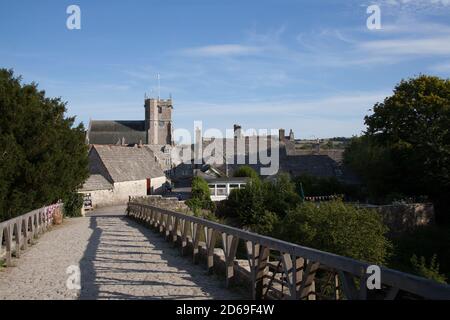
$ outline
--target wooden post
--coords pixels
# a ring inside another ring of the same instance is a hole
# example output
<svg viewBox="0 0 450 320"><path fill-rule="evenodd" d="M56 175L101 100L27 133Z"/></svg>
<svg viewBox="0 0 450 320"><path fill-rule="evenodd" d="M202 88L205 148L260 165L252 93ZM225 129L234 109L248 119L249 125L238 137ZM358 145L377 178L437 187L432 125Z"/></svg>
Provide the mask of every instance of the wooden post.
<svg viewBox="0 0 450 320"><path fill-rule="evenodd" d="M304 264L302 275L302 278L299 290L299 295L300 299L314 300L316 299L315 286L315 275L320 265L320 263L307 260Z"/></svg>
<svg viewBox="0 0 450 320"><path fill-rule="evenodd" d="M183 220L182 238L181 254L184 255L186 254L187 244L187 237L189 230L190 227L189 226L190 222L185 219L186 220Z"/></svg>
<svg viewBox="0 0 450 320"><path fill-rule="evenodd" d="M11 225L7 225L5 229L6 233L5 231L6 252L6 264L7 266L11 266L12 264L11 257L12 259L12 238Z"/></svg>
<svg viewBox="0 0 450 320"><path fill-rule="evenodd" d="M24 219L23 228L23 233L24 239L23 244L23 248L25 251L28 247L28 223L29 217L27 217Z"/></svg>
<svg viewBox="0 0 450 320"><path fill-rule="evenodd" d="M21 221L20 219L14 224L13 229L14 229L16 234L15 239L16 246L15 247L15 256L16 258L20 258L21 252Z"/></svg>
<svg viewBox="0 0 450 320"><path fill-rule="evenodd" d="M251 273L252 287L252 298L255 300L261 300L264 296L264 286L266 281L266 277L268 273L268 267L269 255L270 251L269 248L260 245L260 244L247 241L246 244L247 254Z"/></svg>
<svg viewBox="0 0 450 320"><path fill-rule="evenodd" d="M176 216L174 226L172 232L172 241L175 245L176 244L177 238L178 228L179 222L179 218L177 217Z"/></svg>
<svg viewBox="0 0 450 320"><path fill-rule="evenodd" d="M238 240L239 240L237 236L229 235L222 233L222 240L224 249L226 268L226 287L229 287L234 276L234 261L237 249L238 244Z"/></svg>
<svg viewBox="0 0 450 320"><path fill-rule="evenodd" d="M209 274L213 274L214 260L214 250L217 239L219 233L213 229L205 227L204 229L205 231L205 235L207 251L207 269Z"/></svg>
<svg viewBox="0 0 450 320"><path fill-rule="evenodd" d="M193 229L193 234L192 232L193 239L192 237L193 247L193 260L194 264L197 264L198 262L199 247L199 243L200 235L202 227L200 224L196 223L195 222Z"/></svg>
<svg viewBox="0 0 450 320"><path fill-rule="evenodd" d="M166 218L165 229L165 235L167 239L168 240L169 240L170 234L173 229L173 217L169 215L168 214Z"/></svg>

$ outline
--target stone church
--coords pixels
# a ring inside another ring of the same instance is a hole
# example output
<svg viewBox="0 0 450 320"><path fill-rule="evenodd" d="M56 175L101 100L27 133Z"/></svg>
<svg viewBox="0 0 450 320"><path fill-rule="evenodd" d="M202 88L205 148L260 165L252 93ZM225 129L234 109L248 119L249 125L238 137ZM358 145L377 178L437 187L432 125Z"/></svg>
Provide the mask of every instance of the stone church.
<svg viewBox="0 0 450 320"><path fill-rule="evenodd" d="M172 99L151 99L145 99L144 109L145 107L145 120L91 120L87 131L86 142L92 145L142 145L165 146L173 144L172 139L172 109L173 111Z"/></svg>

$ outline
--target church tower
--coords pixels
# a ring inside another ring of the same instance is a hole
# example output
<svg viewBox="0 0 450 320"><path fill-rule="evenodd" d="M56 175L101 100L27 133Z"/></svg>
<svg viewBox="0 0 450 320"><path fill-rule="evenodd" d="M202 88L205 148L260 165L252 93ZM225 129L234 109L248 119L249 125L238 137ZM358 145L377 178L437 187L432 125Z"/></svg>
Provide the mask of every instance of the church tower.
<svg viewBox="0 0 450 320"><path fill-rule="evenodd" d="M151 98L149 99L145 99L145 128L147 140L147 144L152 145L172 145L172 120L171 118L173 106L172 103L172 99L155 99Z"/></svg>

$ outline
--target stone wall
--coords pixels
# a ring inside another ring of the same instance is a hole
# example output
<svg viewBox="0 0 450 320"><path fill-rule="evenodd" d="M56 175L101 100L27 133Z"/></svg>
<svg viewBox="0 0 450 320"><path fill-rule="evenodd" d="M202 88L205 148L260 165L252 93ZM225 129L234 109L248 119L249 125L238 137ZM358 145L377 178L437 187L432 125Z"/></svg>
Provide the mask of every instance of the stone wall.
<svg viewBox="0 0 450 320"><path fill-rule="evenodd" d="M179 212L185 213L189 211L188 207L184 201L180 201L175 197L163 197L160 195L149 195L151 196L132 197L131 200L136 202L153 206Z"/></svg>
<svg viewBox="0 0 450 320"><path fill-rule="evenodd" d="M125 205L128 201L129 197L145 197L147 194L147 182L144 178L144 180L132 181L118 182L114 183L113 188L104 190L82 191L79 193L86 194L90 194L93 208L103 207L117 205ZM166 181L166 177L160 177L151 179L151 185L154 189L153 190L154 193L162 193L163 189L163 185Z"/></svg>
<svg viewBox="0 0 450 320"><path fill-rule="evenodd" d="M375 205L362 205L362 207L375 209L382 215L384 223L388 226L392 235L398 234L410 231L419 226L429 225L434 223L434 208L432 203L414 203L412 204L398 204L377 206Z"/></svg>

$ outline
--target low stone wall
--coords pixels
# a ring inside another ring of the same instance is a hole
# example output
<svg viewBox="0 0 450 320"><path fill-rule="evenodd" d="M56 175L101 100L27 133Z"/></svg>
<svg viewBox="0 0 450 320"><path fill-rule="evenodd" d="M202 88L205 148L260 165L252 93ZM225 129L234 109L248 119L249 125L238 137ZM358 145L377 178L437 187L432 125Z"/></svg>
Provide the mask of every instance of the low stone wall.
<svg viewBox="0 0 450 320"><path fill-rule="evenodd" d="M384 223L390 228L390 233L394 235L414 230L416 227L430 225L434 223L434 208L432 203L414 203L412 204L403 204L383 205L379 206L373 205L361 205L361 207L368 208L372 208L378 211L382 216Z"/></svg>
<svg viewBox="0 0 450 320"><path fill-rule="evenodd" d="M175 211L185 213L189 211L189 207L185 203L184 201L180 201L175 197L164 197L160 195L148 195L150 196L133 197L129 200L144 204Z"/></svg>

